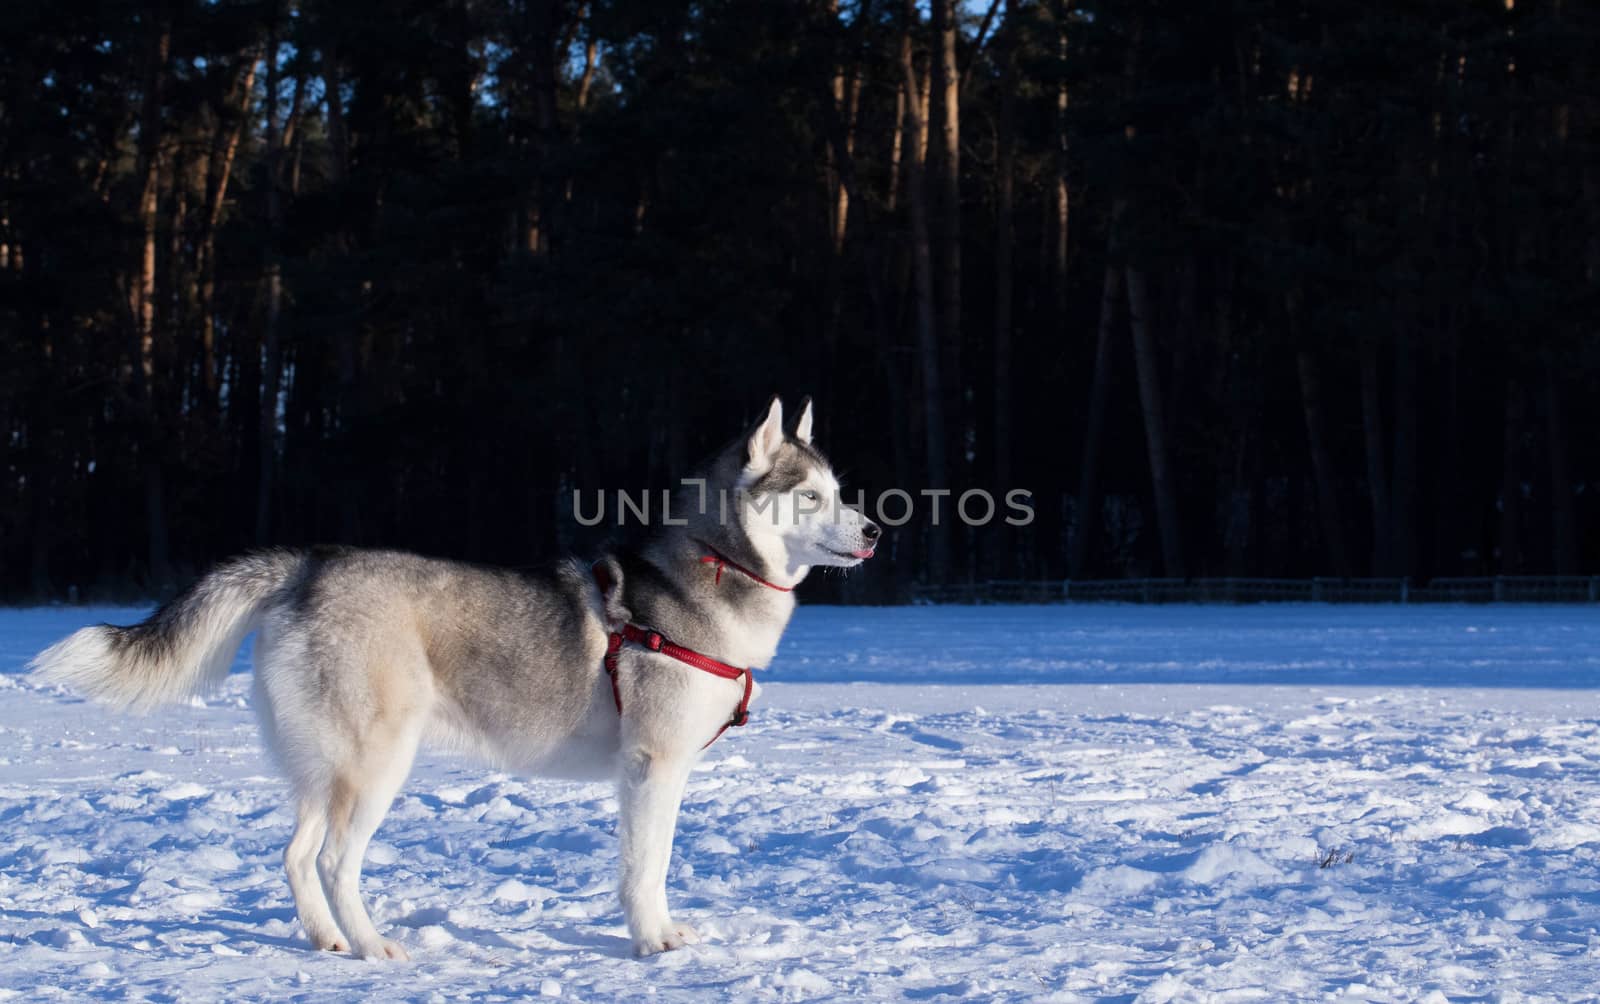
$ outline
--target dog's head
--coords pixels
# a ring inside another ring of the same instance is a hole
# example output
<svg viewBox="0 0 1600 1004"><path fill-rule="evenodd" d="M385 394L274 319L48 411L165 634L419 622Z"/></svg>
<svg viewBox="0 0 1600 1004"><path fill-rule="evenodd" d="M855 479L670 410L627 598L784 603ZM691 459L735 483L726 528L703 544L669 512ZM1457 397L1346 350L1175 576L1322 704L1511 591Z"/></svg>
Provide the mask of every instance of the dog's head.
<svg viewBox="0 0 1600 1004"><path fill-rule="evenodd" d="M780 567L811 566L854 567L872 556L882 531L857 508L846 505L837 479L828 461L812 444L813 412L810 398L806 398L792 427L786 429L781 401L774 396L763 419L740 441L731 446L724 458L727 468L738 467L735 479L740 527L755 550Z"/></svg>

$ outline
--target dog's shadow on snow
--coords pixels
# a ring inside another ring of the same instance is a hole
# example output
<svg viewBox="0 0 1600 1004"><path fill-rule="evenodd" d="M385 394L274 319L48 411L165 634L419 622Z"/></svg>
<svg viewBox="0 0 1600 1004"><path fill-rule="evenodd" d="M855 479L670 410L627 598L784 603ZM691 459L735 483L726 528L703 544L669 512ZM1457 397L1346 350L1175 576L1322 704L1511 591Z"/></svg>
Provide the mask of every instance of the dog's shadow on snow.
<svg viewBox="0 0 1600 1004"><path fill-rule="evenodd" d="M341 958L342 953L316 952L299 932L285 936L265 933L260 926L267 919L293 920L292 910L212 910L192 919L141 919L104 922L87 929L76 910L62 912L8 909L5 916L12 921L55 921L57 925L22 936L23 940L55 949L70 945L71 932L78 932L89 944L112 949L126 948L129 941L143 939L181 944L186 951L215 951L215 945L247 956L255 946ZM394 927L412 930L438 926L461 944L522 952L531 946L512 941L493 929L465 925L449 920L447 909L424 908L391 921ZM530 950L548 952L594 953L617 958L632 958L631 940L575 925L561 925L541 930L556 946ZM408 945L416 953L420 946Z"/></svg>
<svg viewBox="0 0 1600 1004"><path fill-rule="evenodd" d="M417 929L432 927L441 928L455 940L468 945L517 951L530 951L530 946L510 940L499 932L489 928L468 926L450 919L448 910L436 906L417 910L392 922L399 927ZM631 957L631 942L627 938L604 934L572 925L541 928L541 933L553 941L577 951L588 951L621 958Z"/></svg>
<svg viewBox="0 0 1600 1004"><path fill-rule="evenodd" d="M50 947L61 947L68 942L69 932L78 932L87 941L100 947L118 949L127 948L127 941L140 939L176 941L186 950L212 950L219 945L242 954L251 946L310 950L307 942L298 935L280 936L261 931L261 921L283 914L285 919L293 918L292 911L213 910L193 919L163 919L149 918L103 921L91 928L84 924L78 910L59 912L20 910L6 910L6 918L14 922L25 919L60 922L61 927L35 932L26 939Z"/></svg>
<svg viewBox="0 0 1600 1004"><path fill-rule="evenodd" d="M569 947L575 951L589 951L619 958L632 958L632 943L628 938L600 933L588 928L573 925L545 928L542 932L553 941Z"/></svg>
<svg viewBox="0 0 1600 1004"><path fill-rule="evenodd" d="M182 944L186 951L214 951L216 945L248 956L256 946L320 956L343 957L342 953L316 952L298 931L285 937L262 932L261 923L270 919L293 920L292 910L212 910L192 919L141 919L102 922L87 929L77 911L7 910L7 920L57 922L52 926L20 938L45 947L60 948L70 944L70 932L79 932L87 942L103 948L124 949L129 941L142 939ZM390 921L397 928L416 930L437 925L455 940L467 945L516 951L530 951L530 946L512 941L493 929L463 925L450 920L444 908L424 908ZM571 924L546 928L541 932L558 946L535 950L549 952L595 953L618 958L632 958L630 939ZM416 954L420 946L413 944L407 947Z"/></svg>
<svg viewBox="0 0 1600 1004"><path fill-rule="evenodd" d="M465 926L449 919L449 911L439 907L429 907L416 910L393 921L396 926L414 929L437 927L443 929L455 940L469 944L514 950L521 950L527 947L509 940L499 933L490 929Z"/></svg>

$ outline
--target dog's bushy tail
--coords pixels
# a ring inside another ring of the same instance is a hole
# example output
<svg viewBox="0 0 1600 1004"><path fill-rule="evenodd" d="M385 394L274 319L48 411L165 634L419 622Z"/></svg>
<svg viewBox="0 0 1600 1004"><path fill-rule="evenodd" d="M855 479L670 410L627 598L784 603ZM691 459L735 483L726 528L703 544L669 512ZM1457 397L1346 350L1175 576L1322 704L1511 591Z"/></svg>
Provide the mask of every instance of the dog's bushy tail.
<svg viewBox="0 0 1600 1004"><path fill-rule="evenodd" d="M225 678L240 643L259 624L260 612L280 589L297 578L306 561L304 554L282 550L252 553L217 566L195 585L137 625L125 627L104 624L82 629L35 656L28 669L47 681L63 684L91 697L120 708L138 710L181 701L216 687Z"/></svg>

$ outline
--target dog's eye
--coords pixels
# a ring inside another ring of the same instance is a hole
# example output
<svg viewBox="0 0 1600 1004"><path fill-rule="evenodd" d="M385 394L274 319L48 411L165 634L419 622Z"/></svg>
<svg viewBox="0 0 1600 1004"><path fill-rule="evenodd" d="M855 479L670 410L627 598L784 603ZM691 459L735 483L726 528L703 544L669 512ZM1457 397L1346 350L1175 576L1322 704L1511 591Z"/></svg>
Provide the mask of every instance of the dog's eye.
<svg viewBox="0 0 1600 1004"><path fill-rule="evenodd" d="M819 497L818 493L813 490L807 490L800 493L802 498L806 499L808 501L817 501Z"/></svg>

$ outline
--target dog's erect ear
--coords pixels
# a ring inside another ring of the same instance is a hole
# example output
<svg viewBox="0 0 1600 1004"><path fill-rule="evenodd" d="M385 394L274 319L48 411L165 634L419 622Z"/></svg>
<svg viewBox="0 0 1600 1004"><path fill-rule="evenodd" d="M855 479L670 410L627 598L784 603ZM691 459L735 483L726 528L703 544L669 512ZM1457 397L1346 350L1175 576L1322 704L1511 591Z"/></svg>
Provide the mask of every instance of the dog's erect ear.
<svg viewBox="0 0 1600 1004"><path fill-rule="evenodd" d="M813 415L812 398L808 396L803 399L800 414L795 425L794 437L801 442L810 445L812 441L813 423Z"/></svg>
<svg viewBox="0 0 1600 1004"><path fill-rule="evenodd" d="M747 443L747 469L764 472L771 468L773 460L784 441L782 403L776 394L771 401L765 418L752 433Z"/></svg>

